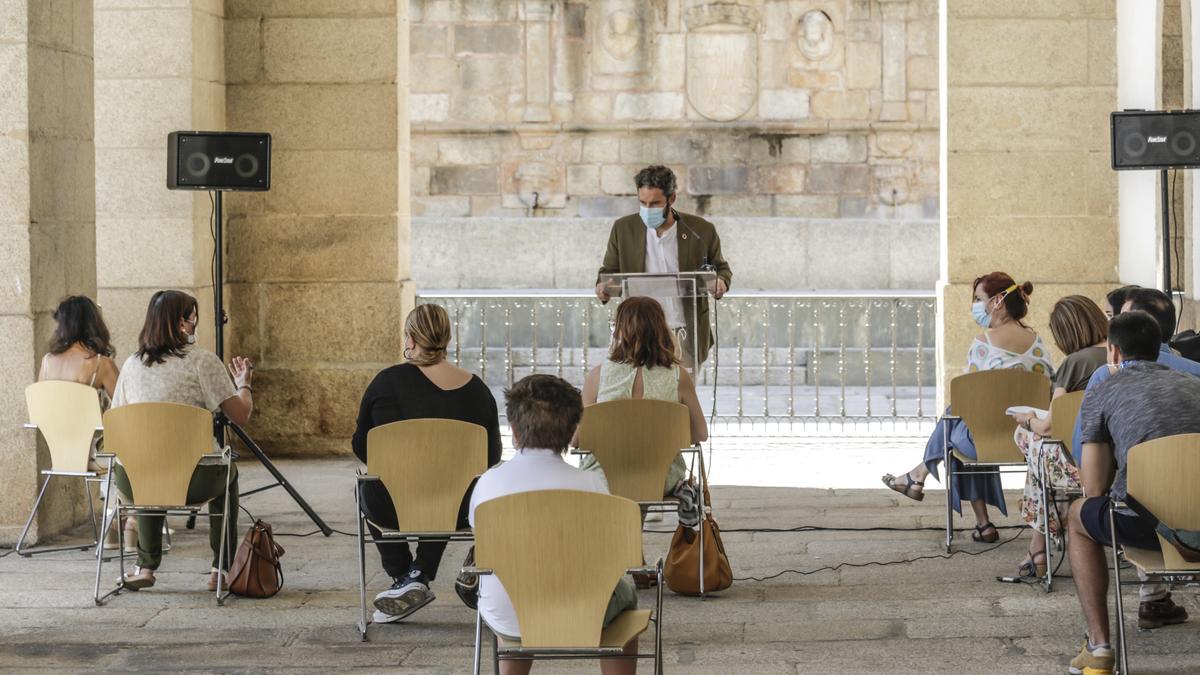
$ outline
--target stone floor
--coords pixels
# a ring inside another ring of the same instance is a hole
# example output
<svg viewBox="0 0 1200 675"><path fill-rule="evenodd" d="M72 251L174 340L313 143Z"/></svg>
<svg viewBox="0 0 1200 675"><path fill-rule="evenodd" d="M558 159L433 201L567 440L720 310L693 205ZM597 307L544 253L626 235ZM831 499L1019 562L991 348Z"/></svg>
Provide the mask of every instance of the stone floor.
<svg viewBox="0 0 1200 675"><path fill-rule="evenodd" d="M1081 622L1070 579L1063 579L1049 596L1034 587L997 583L995 576L1014 572L1028 539L1024 531L1004 531L1018 539L994 551L960 538L962 554L941 560L942 493L935 490L920 504L881 489L863 488L881 472L904 469L885 444L847 447L828 442L794 445L719 452L713 464L716 484L757 477L758 486L719 485L713 489L716 516L725 530L725 545L738 578L931 555L932 559L886 566L844 567L804 575L789 573L768 581L739 581L728 591L706 600L667 595L664 634L667 671L697 673L891 673L1063 672L1080 639ZM408 673L462 673L470 671L473 616L456 598L450 584L466 546L452 543L435 588L439 600L405 623L372 627L369 642L360 644L356 630L355 546L348 536L283 537L286 589L271 600L232 599L220 609L202 589L208 564L204 534L185 531L177 521L175 541L153 589L119 596L95 608L90 597L94 568L87 553L52 554L28 559L0 550L0 669L254 672L277 670L336 671L350 668ZM1200 673L1200 593L1187 587L1175 595L1197 619L1188 624L1132 635L1132 665L1141 673ZM279 465L334 528L352 532L352 460L282 461ZM247 498L243 504L282 533L304 533L314 529L279 489ZM747 533L742 528L789 528L801 525L829 527L894 527L912 531L866 532ZM598 672L593 664L542 664L538 672ZM662 555L670 538L666 533L645 535L648 556ZM243 488L259 484L265 472L253 462L243 463ZM375 593L387 584L371 551L369 589ZM812 473L799 470L816 454L834 458ZM105 567L104 582L115 581L117 567ZM895 444L920 447L912 438ZM650 526L669 531L670 521Z"/></svg>

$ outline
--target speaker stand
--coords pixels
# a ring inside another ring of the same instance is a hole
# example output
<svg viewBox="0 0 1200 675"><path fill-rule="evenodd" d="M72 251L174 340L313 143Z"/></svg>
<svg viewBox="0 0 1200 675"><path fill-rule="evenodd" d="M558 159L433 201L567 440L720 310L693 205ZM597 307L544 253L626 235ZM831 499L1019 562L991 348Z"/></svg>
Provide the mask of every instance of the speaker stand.
<svg viewBox="0 0 1200 675"><path fill-rule="evenodd" d="M1160 188L1162 216L1162 255L1163 289L1168 296L1173 298L1173 286L1171 258L1171 197L1168 185L1168 170L1163 168L1160 172Z"/></svg>
<svg viewBox="0 0 1200 675"><path fill-rule="evenodd" d="M249 490L242 491L239 496L244 497L277 487L282 487L327 538L334 532L315 511L244 429L230 421L225 415L218 413L215 419L214 434L223 446L226 439L226 429L231 430L255 456L274 478L274 482ZM228 320L223 304L223 216L222 191L214 190L214 265L213 278L215 334L215 354L224 363L224 327ZM194 529L195 516L187 520L187 529Z"/></svg>

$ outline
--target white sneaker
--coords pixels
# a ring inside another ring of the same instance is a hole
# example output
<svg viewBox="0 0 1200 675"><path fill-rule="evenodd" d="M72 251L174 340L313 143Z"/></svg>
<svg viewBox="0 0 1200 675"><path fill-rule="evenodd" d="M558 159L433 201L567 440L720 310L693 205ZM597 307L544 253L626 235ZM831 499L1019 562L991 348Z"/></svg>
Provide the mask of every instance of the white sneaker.
<svg viewBox="0 0 1200 675"><path fill-rule="evenodd" d="M405 578L395 579L392 587L378 594L373 603L376 609L385 614L396 617L393 621L405 618L435 600L435 594L430 590L423 574L418 570L412 570Z"/></svg>
<svg viewBox="0 0 1200 675"><path fill-rule="evenodd" d="M647 522L663 522L663 513L660 511L652 511L647 513L645 520Z"/></svg>
<svg viewBox="0 0 1200 675"><path fill-rule="evenodd" d="M374 610L372 616L372 623L377 624L383 624L401 621L404 617L395 615L387 614L379 610Z"/></svg>

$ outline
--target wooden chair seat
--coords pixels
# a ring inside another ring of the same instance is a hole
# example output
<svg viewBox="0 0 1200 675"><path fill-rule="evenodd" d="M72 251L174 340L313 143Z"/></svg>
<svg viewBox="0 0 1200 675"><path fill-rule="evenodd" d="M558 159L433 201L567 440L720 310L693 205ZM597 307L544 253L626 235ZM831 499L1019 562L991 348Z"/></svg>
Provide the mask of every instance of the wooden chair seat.
<svg viewBox="0 0 1200 675"><path fill-rule="evenodd" d="M1200 574L1200 563L1190 563L1183 560L1169 543L1162 542L1163 547L1162 551L1156 551L1122 546L1122 552L1125 559L1142 571L1149 574L1159 574L1186 571L1194 571Z"/></svg>
<svg viewBox="0 0 1200 675"><path fill-rule="evenodd" d="M651 621L652 611L648 609L637 609L635 610L626 610L619 615L602 631L600 641L600 648L611 649L621 649L631 640L648 630ZM498 640L502 647L508 649L521 648L522 644L520 640L514 641L502 638Z"/></svg>

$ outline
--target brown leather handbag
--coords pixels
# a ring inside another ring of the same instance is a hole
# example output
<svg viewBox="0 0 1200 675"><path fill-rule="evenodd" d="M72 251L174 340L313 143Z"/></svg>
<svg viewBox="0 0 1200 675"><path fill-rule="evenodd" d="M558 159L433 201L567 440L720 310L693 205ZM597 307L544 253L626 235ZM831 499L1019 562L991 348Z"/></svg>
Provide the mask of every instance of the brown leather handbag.
<svg viewBox="0 0 1200 675"><path fill-rule="evenodd" d="M284 578L279 558L286 551L274 541L271 526L261 519L255 521L246 534L235 555L228 574L229 590L236 595L252 598L268 598L278 593L283 586Z"/></svg>
<svg viewBox="0 0 1200 675"><path fill-rule="evenodd" d="M700 569L700 538L696 530L680 524L673 536L664 566L664 576L667 587L675 593L685 595L700 595L699 573ZM704 578L704 593L718 592L729 588L733 581L732 571L720 535L719 526L707 511L700 520L700 526L703 530L704 550L703 570ZM704 504L712 504L706 482L704 493Z"/></svg>

